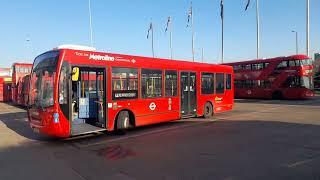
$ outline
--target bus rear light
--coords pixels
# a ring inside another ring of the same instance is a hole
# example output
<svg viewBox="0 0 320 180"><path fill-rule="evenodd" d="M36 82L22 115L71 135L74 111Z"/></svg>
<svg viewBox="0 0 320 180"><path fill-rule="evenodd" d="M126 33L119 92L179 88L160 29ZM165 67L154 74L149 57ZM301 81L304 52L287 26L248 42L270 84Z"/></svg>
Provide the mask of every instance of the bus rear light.
<svg viewBox="0 0 320 180"><path fill-rule="evenodd" d="M59 123L59 114L58 113L54 113L53 116L53 120L55 124Z"/></svg>

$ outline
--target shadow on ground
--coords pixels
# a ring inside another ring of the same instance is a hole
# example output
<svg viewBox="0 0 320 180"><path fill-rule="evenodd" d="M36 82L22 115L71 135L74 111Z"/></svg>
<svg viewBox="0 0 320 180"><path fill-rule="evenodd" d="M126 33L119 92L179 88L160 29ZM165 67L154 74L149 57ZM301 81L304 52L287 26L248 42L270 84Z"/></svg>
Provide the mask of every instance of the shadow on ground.
<svg viewBox="0 0 320 180"><path fill-rule="evenodd" d="M19 135L24 137L28 139L42 141L48 141L53 139L39 134L34 133L30 127L27 116L27 113L25 112L16 112L14 113L8 113L0 114L0 121L4 123L8 128L12 130Z"/></svg>
<svg viewBox="0 0 320 180"><path fill-rule="evenodd" d="M204 179L260 179L288 179L292 180L299 179L320 179L320 126L277 122L253 121L217 121L193 126L183 127L146 135L134 136L147 131L181 125L178 123L166 124L156 127L152 127L130 131L121 139L113 141L117 137L104 135L96 137L101 143L97 145L85 138L79 140L61 141L53 141L45 143L27 143L17 146L0 149L0 179L54 179L102 179ZM8 127L15 128L16 125L9 123ZM28 133L15 130L28 137ZM33 173L36 169L38 173Z"/></svg>

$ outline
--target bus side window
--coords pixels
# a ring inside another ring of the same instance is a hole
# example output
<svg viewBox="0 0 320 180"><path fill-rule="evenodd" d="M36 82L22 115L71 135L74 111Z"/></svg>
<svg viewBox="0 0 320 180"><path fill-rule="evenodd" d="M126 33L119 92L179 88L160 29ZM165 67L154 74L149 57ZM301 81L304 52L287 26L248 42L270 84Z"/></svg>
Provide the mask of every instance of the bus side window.
<svg viewBox="0 0 320 180"><path fill-rule="evenodd" d="M162 97L162 70L144 69L142 69L141 72L141 90L142 98L151 98Z"/></svg>
<svg viewBox="0 0 320 180"><path fill-rule="evenodd" d="M113 100L124 99L133 99L138 98L138 69L130 68L118 68L114 67L113 69L112 67L112 98Z"/></svg>
<svg viewBox="0 0 320 180"><path fill-rule="evenodd" d="M245 70L251 70L251 64L247 64L246 66L245 64Z"/></svg>
<svg viewBox="0 0 320 180"><path fill-rule="evenodd" d="M173 97L177 96L177 71L171 70L166 70L165 73L165 93L166 97Z"/></svg>
<svg viewBox="0 0 320 180"><path fill-rule="evenodd" d="M277 69L283 69L288 67L288 61L282 61L277 67Z"/></svg>
<svg viewBox="0 0 320 180"><path fill-rule="evenodd" d="M214 94L214 74L212 73L202 73L201 76L201 94Z"/></svg>
<svg viewBox="0 0 320 180"><path fill-rule="evenodd" d="M225 83L224 78L224 74L222 73L217 73L216 76L216 87L215 85L216 89L216 94L223 94L224 92L224 85Z"/></svg>
<svg viewBox="0 0 320 180"><path fill-rule="evenodd" d="M232 89L232 78L231 74L227 74L226 77L226 89L228 90Z"/></svg>
<svg viewBox="0 0 320 180"><path fill-rule="evenodd" d="M289 62L289 67L292 67L296 66L295 62L296 61L292 60L290 61Z"/></svg>

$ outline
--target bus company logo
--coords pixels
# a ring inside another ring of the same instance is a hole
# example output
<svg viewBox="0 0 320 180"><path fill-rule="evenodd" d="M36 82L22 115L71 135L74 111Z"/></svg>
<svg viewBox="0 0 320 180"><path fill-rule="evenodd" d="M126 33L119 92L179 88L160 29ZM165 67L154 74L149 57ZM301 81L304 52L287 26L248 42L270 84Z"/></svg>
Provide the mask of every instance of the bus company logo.
<svg viewBox="0 0 320 180"><path fill-rule="evenodd" d="M305 74L309 74L313 73L312 69L308 69L310 70L305 70L304 72Z"/></svg>
<svg viewBox="0 0 320 180"><path fill-rule="evenodd" d="M90 54L89 59L103 61L115 61L115 58L113 57L107 56L109 55L103 55L105 56L100 55Z"/></svg>
<svg viewBox="0 0 320 180"><path fill-rule="evenodd" d="M156 105L153 101L152 104L151 102L149 106L150 110L154 111L156 109Z"/></svg>
<svg viewBox="0 0 320 180"><path fill-rule="evenodd" d="M222 98L216 97L215 100L216 103L221 103L223 99L224 98L220 97Z"/></svg>

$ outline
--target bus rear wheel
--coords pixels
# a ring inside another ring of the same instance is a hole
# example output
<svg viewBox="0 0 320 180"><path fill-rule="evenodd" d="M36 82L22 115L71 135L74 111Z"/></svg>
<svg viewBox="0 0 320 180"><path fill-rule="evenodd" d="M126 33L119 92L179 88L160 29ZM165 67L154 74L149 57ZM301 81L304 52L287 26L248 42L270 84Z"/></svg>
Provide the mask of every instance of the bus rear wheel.
<svg viewBox="0 0 320 180"><path fill-rule="evenodd" d="M207 102L204 107L204 118L208 119L213 117L213 107L211 103Z"/></svg>
<svg viewBox="0 0 320 180"><path fill-rule="evenodd" d="M119 133L123 134L125 131L125 130L129 129L130 125L130 116L128 111L121 111L118 115L117 119L116 122L117 120L116 127L116 131Z"/></svg>

